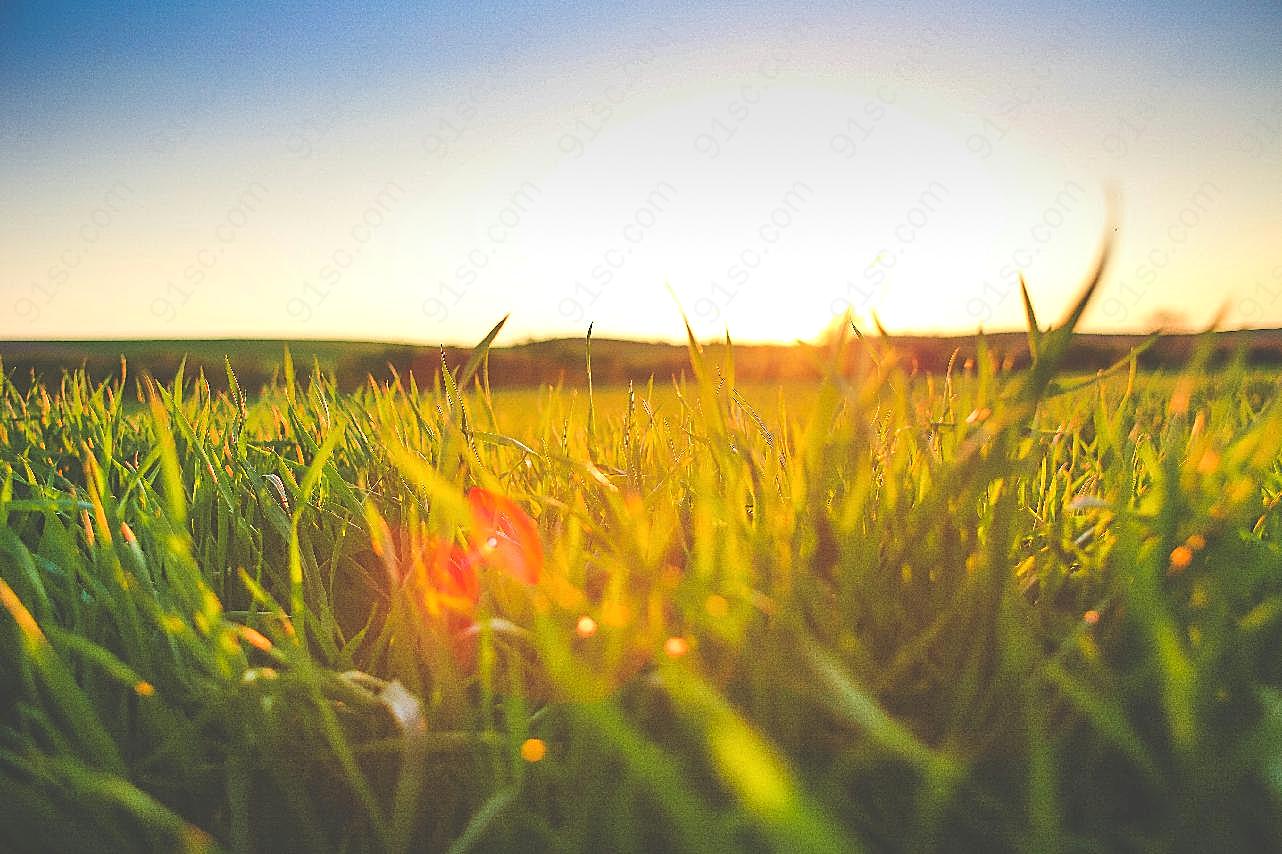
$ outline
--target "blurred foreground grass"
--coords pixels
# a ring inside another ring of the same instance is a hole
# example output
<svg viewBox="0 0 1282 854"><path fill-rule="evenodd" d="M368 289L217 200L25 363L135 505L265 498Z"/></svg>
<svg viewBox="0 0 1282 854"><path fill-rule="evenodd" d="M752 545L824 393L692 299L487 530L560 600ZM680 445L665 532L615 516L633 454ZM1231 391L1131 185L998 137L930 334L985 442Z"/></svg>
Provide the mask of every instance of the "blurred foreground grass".
<svg viewBox="0 0 1282 854"><path fill-rule="evenodd" d="M1210 371L1198 362L1162 377L1137 372L1134 357L1095 378L1056 377L1075 315L1058 331L1031 334L1031 368L1003 371L981 348L973 365L912 377L882 341L833 339L831 364L853 347L854 370L809 387L739 388L730 353L713 365L692 345L689 381L626 390L489 392L483 355L421 389L411 376L341 395L325 375L297 376L290 361L252 403L229 373L230 392L212 391L203 379L120 376L97 385L72 372L58 386L0 390L0 846L6 850L932 850L1277 850L1282 843L1282 521L1282 411L1276 378L1238 367ZM432 584L430 543L460 538L468 486L511 496L536 520L547 564L536 586L483 568L476 605L453 602Z"/></svg>

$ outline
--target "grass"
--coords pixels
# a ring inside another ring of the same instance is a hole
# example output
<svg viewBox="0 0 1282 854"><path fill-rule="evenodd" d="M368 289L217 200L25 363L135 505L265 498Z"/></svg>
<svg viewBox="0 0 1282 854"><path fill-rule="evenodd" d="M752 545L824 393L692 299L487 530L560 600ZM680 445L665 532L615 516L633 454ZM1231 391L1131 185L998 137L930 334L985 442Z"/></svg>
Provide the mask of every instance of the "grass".
<svg viewBox="0 0 1282 854"><path fill-rule="evenodd" d="M972 367L914 376L884 341L833 339L829 363L853 365L815 387L739 388L731 349L714 364L692 341L689 380L623 390L491 392L483 354L423 389L409 376L344 394L321 372L302 379L289 359L251 402L229 368L226 393L180 371L164 383L122 374L97 384L75 371L54 387L0 386L0 846L6 850L523 850L1258 850L1282 848L1282 520L1282 408L1275 377L1198 361L1162 376L1138 372L1134 356L1099 376L1061 377L1058 364L1088 295L1057 331L1040 331L1030 306L1032 367L1006 371L981 348ZM547 566L534 587L487 569L475 608L446 601L431 583L429 542L457 540L467 521L464 489L477 486L512 497L537 521Z"/></svg>

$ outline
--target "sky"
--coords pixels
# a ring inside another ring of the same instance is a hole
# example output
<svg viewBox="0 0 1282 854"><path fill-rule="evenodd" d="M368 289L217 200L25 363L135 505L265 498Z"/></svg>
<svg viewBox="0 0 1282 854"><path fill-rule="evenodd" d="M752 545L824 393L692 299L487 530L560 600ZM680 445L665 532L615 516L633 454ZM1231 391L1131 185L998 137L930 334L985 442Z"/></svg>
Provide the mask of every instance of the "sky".
<svg viewBox="0 0 1282 854"><path fill-rule="evenodd" d="M1282 325L1282 7L1275 3L1089 3L1067 12L1057 3L664 4L225 4L9 2L0 4L0 339L250 337L374 339L428 343L472 343L509 312L503 340L584 335L681 340L683 311L698 334L747 341L811 340L847 314L897 332L965 333L1023 326L1018 277L1023 274L1044 321L1065 311L1105 240L1113 240L1113 261L1085 326L1098 331Z"/></svg>

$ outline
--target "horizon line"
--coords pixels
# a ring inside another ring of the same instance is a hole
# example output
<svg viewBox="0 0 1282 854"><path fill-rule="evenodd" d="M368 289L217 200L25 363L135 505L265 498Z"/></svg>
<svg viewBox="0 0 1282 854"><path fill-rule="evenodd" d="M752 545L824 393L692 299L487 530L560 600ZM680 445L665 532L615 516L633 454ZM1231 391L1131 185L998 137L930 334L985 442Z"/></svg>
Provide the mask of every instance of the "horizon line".
<svg viewBox="0 0 1282 854"><path fill-rule="evenodd" d="M213 335L207 336L154 337L133 336L33 337L0 338L0 347L12 344L112 344L262 342L403 346L421 348L470 348L476 345L475 341L432 341L394 338L361 338ZM1207 334L1282 333L1282 326L1153 330L1103 330L1075 331L1073 335L1084 337L1145 337L1156 335L1167 337L1199 336ZM972 332L887 331L885 336L875 332L863 337L943 340L976 338L980 336L1025 335L1029 329L1022 328L978 329ZM818 346L823 340L793 339L789 341L781 340L736 339L730 336L731 345L792 347L800 345ZM593 336L593 340L637 344L685 347L687 343L686 338L662 339ZM516 341L494 344L494 349L562 341L586 340L586 334L579 336L565 335L540 338L529 337ZM695 339L702 344L724 344L725 336Z"/></svg>

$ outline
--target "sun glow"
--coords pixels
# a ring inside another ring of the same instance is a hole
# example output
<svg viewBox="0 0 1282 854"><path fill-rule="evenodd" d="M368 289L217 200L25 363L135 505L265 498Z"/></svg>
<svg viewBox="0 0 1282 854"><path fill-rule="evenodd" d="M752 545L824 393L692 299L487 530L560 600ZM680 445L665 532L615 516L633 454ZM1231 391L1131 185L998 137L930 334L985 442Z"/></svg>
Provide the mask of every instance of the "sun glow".
<svg viewBox="0 0 1282 854"><path fill-rule="evenodd" d="M873 312L897 329L928 330L1020 322L1019 300L1010 298L1019 269L1047 282L1047 292L1069 285L1089 262L1103 229L1100 190L1086 178L1068 180L1012 140L1000 152L967 144L968 118L910 90L797 82L754 93L758 100L747 113L698 92L650 107L584 153L573 169L557 168L540 182L540 211L485 275L496 283L514 275L532 283L516 312L530 323L574 328L593 319L603 334L646 337L677 322L670 287L699 334L720 335L726 328L741 341L810 338L848 310L865 317ZM753 125L770 131L754 139L748 132ZM726 125L734 114L743 115L741 128Z"/></svg>
<svg viewBox="0 0 1282 854"><path fill-rule="evenodd" d="M1105 191L1121 175L1118 251L1087 326L1135 329L1165 308L1210 318L1235 286L1232 322L1266 325L1278 310L1282 265L1259 254L1260 236L1276 231L1276 169L1268 163L1282 108L1250 91L1254 124L1187 86L1100 90L1084 60L1091 42L1072 29L1022 34L998 64L978 59L980 44L1005 41L1005 27L896 26L876 15L844 26L815 14L808 20L761 21L726 32L709 19L680 34L663 26L627 28L578 47L538 43L509 58L301 95L267 115L251 104L210 103L205 113L164 117L163 135L119 126L110 140L81 140L65 168L5 181L8 197L29 199L6 234L5 280L15 283L3 334L20 337L238 335L470 342L510 311L505 340L582 334L590 321L601 336L680 340L682 309L698 334L748 341L811 339L849 310L864 322L874 313L891 331L970 331L1022 325L1016 280L1021 271L1048 317L1067 304L1106 234ZM1249 157L1225 157L1211 130L1242 145ZM1179 118L1195 107L1206 119L1193 126Z"/></svg>

